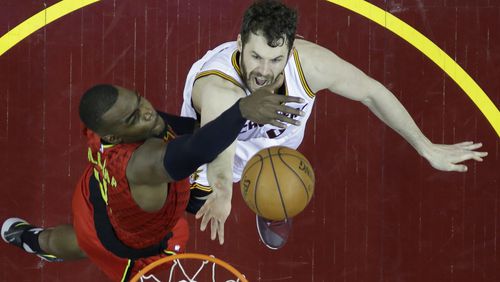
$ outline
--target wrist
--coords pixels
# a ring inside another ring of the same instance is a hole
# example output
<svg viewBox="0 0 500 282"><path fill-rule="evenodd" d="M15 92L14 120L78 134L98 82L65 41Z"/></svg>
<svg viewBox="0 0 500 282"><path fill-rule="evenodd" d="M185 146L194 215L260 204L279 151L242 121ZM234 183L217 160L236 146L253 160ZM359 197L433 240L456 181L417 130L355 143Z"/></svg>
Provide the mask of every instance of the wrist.
<svg viewBox="0 0 500 282"><path fill-rule="evenodd" d="M425 137L422 141L417 144L416 144L415 148L419 155L427 159L428 159L430 154L431 154L431 148L433 144L431 141L426 138Z"/></svg>
<svg viewBox="0 0 500 282"><path fill-rule="evenodd" d="M246 100L244 98L240 98L236 103L237 105L238 111L240 115L243 119L247 120L248 114L246 111L247 106L246 105Z"/></svg>
<svg viewBox="0 0 500 282"><path fill-rule="evenodd" d="M225 197L232 197L232 178L230 179L225 177L221 177L219 176L218 178L212 181L208 180L213 190L213 192L216 192L218 196Z"/></svg>
<svg viewBox="0 0 500 282"><path fill-rule="evenodd" d="M215 193L216 198L223 201L230 202L231 202L232 196L232 189L219 189L215 190L211 193Z"/></svg>

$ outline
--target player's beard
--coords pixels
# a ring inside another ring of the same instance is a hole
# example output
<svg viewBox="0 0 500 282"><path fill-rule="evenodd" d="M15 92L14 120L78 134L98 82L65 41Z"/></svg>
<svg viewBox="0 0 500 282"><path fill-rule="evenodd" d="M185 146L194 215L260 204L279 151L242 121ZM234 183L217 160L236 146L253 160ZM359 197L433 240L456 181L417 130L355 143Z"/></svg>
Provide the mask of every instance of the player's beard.
<svg viewBox="0 0 500 282"><path fill-rule="evenodd" d="M244 58L243 57L243 53L240 53L241 58L240 63L242 75L243 80L246 88L253 92L260 88L271 84L275 82L276 78L275 76L269 75L265 76L256 71L252 71L248 73ZM264 84L260 85L257 83L256 78L259 78L259 80L265 80Z"/></svg>

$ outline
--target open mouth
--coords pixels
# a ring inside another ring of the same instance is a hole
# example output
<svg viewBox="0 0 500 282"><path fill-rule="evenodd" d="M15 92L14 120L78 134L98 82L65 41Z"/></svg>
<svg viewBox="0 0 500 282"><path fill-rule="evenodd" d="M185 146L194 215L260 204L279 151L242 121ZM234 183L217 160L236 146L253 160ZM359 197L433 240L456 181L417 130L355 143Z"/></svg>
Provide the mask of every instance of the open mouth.
<svg viewBox="0 0 500 282"><path fill-rule="evenodd" d="M255 77L255 82L258 86L262 86L266 85L267 81L267 79L263 78L261 78Z"/></svg>

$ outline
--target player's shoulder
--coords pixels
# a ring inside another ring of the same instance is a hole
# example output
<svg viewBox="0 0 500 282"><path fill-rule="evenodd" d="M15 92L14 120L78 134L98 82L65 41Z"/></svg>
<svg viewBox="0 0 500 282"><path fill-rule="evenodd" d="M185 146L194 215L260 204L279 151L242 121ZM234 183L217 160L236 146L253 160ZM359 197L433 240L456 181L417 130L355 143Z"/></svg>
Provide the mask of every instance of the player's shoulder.
<svg viewBox="0 0 500 282"><path fill-rule="evenodd" d="M198 78L194 84L192 92L192 102L195 109L200 112L202 107L213 107L219 105L223 108L226 103L232 103L240 98L244 97L246 95L244 89L240 86L229 80L223 78L217 75L210 75L204 77Z"/></svg>
<svg viewBox="0 0 500 282"><path fill-rule="evenodd" d="M304 39L296 39L294 42L294 47L298 54L301 60L309 61L312 60L320 60L325 56L334 55L334 53L328 49L318 44L308 41Z"/></svg>
<svg viewBox="0 0 500 282"><path fill-rule="evenodd" d="M239 82L224 78L218 75L212 74L214 75L209 75L196 79L193 89L194 94L200 91L204 95L208 94L209 95L218 95L222 93L227 94L235 94L239 96L244 95L244 86L239 83Z"/></svg>
<svg viewBox="0 0 500 282"><path fill-rule="evenodd" d="M295 48L297 51L301 65L305 78L313 92L317 92L326 88L330 85L332 78L336 72L342 69L341 59L334 53L328 49L318 44L302 39L297 39L294 44Z"/></svg>
<svg viewBox="0 0 500 282"><path fill-rule="evenodd" d="M223 71L223 72L227 71L234 70L233 63L235 59L236 53L238 49L236 41L232 42L228 42L224 43L209 51L207 53L201 60L203 64L200 70L202 72Z"/></svg>
<svg viewBox="0 0 500 282"><path fill-rule="evenodd" d="M297 38L294 42L294 47L298 50L296 51L303 52L308 51L312 48L314 48L319 45L316 44L307 40L301 38Z"/></svg>

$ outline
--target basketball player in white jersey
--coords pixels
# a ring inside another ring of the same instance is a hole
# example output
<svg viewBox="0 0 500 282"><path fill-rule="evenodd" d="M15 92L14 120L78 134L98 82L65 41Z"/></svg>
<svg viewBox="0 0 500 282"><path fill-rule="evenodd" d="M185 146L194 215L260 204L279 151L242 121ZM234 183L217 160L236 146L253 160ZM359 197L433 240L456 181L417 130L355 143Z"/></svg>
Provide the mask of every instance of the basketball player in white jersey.
<svg viewBox="0 0 500 282"><path fill-rule="evenodd" d="M218 234L221 245L224 240L224 224L231 208L232 182L238 182L246 162L259 150L266 147L281 145L296 149L302 141L307 120L311 113L317 92L325 89L331 92L362 103L368 107L373 113L410 143L420 155L427 159L431 166L439 170L466 172L468 167L460 163L470 159L481 161L488 153L474 151L482 146L482 143L464 142L451 145L435 144L425 137L402 105L388 89L330 51L316 44L300 39L295 39L297 13L276 0L256 1L245 13L240 33L236 41L223 44L210 51L200 60L193 65L188 75L184 92L184 101L181 114L199 119L202 126L214 119L233 104L240 98L263 86L270 85L281 79L285 80L273 91L278 95L287 95L301 97L304 103L287 104L301 111L299 115L291 117L297 121L296 125L291 125L285 128L281 126L263 125L247 122L236 141L211 163L200 168L198 172L191 176L192 192L208 198L196 216L202 217L201 230L205 229L207 224L211 221L211 237L213 241ZM257 216L257 227L260 238L268 248L277 249L283 246L287 240L291 224L291 219L278 222L273 222Z"/></svg>

